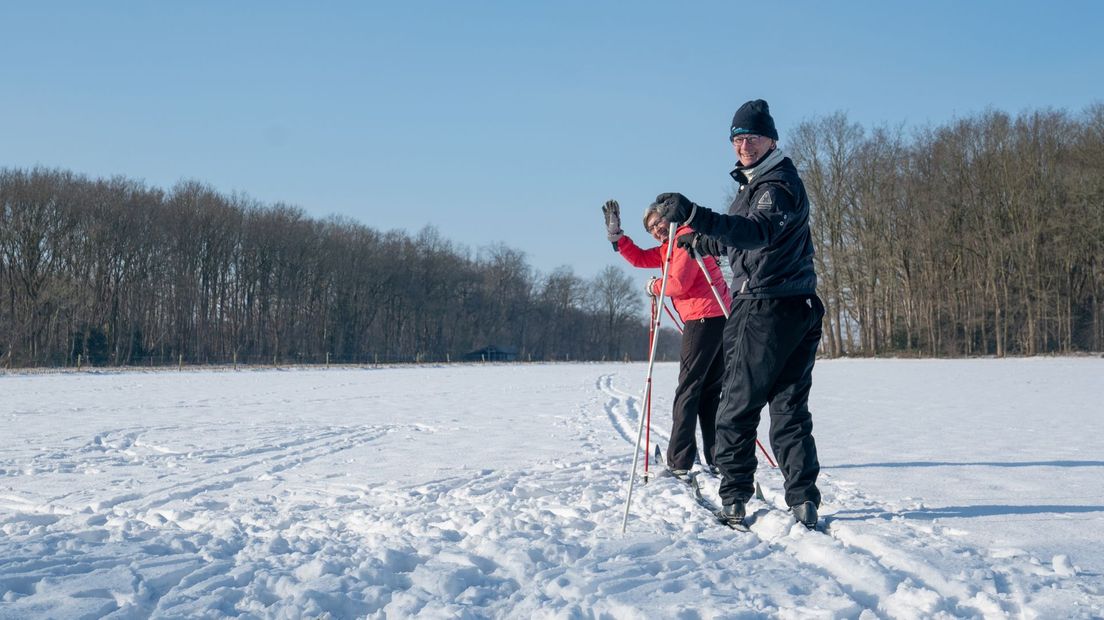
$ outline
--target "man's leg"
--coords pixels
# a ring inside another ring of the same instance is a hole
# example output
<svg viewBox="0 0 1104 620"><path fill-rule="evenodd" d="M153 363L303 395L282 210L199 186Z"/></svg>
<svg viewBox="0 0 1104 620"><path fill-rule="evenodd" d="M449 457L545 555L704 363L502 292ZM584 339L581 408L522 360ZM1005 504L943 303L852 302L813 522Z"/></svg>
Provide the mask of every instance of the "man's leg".
<svg viewBox="0 0 1104 620"><path fill-rule="evenodd" d="M719 492L723 505L738 501L745 502L754 494L754 476L756 468L755 443L761 410L767 402L776 371L770 351L770 300L744 300L734 301L732 314L725 327L725 374L724 389L716 421L716 463L723 474Z"/></svg>
<svg viewBox="0 0 1104 620"><path fill-rule="evenodd" d="M786 362L778 376L770 396L771 444L784 475L787 506L797 506L808 500L819 507L821 498L816 482L819 472L819 463L812 431L813 424L808 402L816 353L821 337L821 323L823 308L818 299L790 298L779 302L786 304L778 313L783 319L780 326L784 332L800 338L789 352Z"/></svg>

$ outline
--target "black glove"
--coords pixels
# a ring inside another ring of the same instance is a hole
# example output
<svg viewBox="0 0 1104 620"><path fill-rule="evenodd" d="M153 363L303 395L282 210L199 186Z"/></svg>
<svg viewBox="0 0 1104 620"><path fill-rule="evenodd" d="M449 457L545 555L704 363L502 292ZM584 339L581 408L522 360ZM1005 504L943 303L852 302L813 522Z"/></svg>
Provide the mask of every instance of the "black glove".
<svg viewBox="0 0 1104 620"><path fill-rule="evenodd" d="M615 200L609 200L602 206L607 233L607 238L612 244L614 251L618 251L618 241L623 235L623 231L621 227L619 211L619 203Z"/></svg>
<svg viewBox="0 0 1104 620"><path fill-rule="evenodd" d="M678 236L676 240L676 246L682 248L693 258L697 256L707 256L720 257L725 251L725 247L719 243L716 239L697 232L693 232Z"/></svg>
<svg viewBox="0 0 1104 620"><path fill-rule="evenodd" d="M676 240L676 246L685 250L691 257L695 257L701 253L697 246L700 238L700 234L696 232L692 232L678 236Z"/></svg>
<svg viewBox="0 0 1104 620"><path fill-rule="evenodd" d="M660 217L669 223L684 224L688 223L692 218L696 211L697 205L692 202L680 193L663 193L658 195L653 205Z"/></svg>

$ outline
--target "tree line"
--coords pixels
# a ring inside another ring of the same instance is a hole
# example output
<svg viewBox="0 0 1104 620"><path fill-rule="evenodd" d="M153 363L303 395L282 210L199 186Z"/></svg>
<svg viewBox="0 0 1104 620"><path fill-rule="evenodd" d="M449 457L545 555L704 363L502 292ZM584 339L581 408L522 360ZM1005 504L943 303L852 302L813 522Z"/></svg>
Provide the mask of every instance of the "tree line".
<svg viewBox="0 0 1104 620"><path fill-rule="evenodd" d="M910 134L884 127L868 131L839 113L803 122L783 144L801 171L812 205L812 222L820 293L827 305L822 353L832 356L901 354L929 356L1026 355L1104 350L1104 105L1096 104L1077 115L1047 108L1014 115L992 110Z"/></svg>
<svg viewBox="0 0 1104 620"><path fill-rule="evenodd" d="M640 293L626 273L611 266L592 279L582 279L566 266L544 276L529 266L523 253L499 244L473 253L446 240L432 227L416 233L380 232L345 218L311 219L301 209L283 204L264 205L241 195L224 195L199 182L182 182L167 192L127 178L90 179L65 171L0 169L0 366L147 365L226 363L370 363L456 360L466 353L491 344L512 351L521 360L641 359L647 355L647 332Z"/></svg>
<svg viewBox="0 0 1104 620"><path fill-rule="evenodd" d="M499 244L473 252L444 238L431 226L415 234L381 232L345 218L313 219L296 207L222 194L198 181L182 182L167 191L125 178L91 179L62 170L3 168L0 179L0 366L159 365L182 363L359 363L454 360L487 344L509 348L522 360L646 359L648 342L642 295L621 268L609 267L590 280L565 267L544 275L529 266L523 252ZM882 127L868 130L839 113L801 122L782 145L801 170L811 201L819 290L827 307L822 355L1027 355L1104 350L1104 105L1095 105L1078 115L1047 109L1012 115L996 110L913 132ZM660 358L677 358L678 336L668 330L661 339Z"/></svg>

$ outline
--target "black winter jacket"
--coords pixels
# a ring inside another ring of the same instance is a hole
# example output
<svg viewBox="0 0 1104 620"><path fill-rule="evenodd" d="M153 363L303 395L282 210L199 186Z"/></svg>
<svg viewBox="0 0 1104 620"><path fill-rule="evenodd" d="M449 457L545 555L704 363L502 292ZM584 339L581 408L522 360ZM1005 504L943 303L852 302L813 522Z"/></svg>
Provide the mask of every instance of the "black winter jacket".
<svg viewBox="0 0 1104 620"><path fill-rule="evenodd" d="M803 184L792 161L782 157L780 162L766 170L757 170L750 183L741 168L734 170L731 175L742 185L725 216L699 206L688 225L702 235L703 251L717 255L727 250L733 274L731 289L734 298L775 298L815 294L816 284L809 220L809 201Z"/></svg>

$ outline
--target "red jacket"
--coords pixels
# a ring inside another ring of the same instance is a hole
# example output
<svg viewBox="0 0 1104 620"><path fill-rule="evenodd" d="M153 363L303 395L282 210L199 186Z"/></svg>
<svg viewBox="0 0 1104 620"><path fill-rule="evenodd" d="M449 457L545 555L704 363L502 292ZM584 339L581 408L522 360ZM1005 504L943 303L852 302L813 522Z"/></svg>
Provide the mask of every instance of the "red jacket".
<svg viewBox="0 0 1104 620"><path fill-rule="evenodd" d="M697 263L686 251L676 246L673 250L665 294L672 298L674 306L683 322L724 315L705 277ZM641 249L625 234L618 240L618 250L629 263L636 267L661 269L668 249L666 242L655 248ZM729 289L718 264L712 256L705 256L703 258L711 279L727 308L731 302ZM682 234L694 231L688 226L681 226L672 241ZM654 293L658 296L660 283L656 281Z"/></svg>

